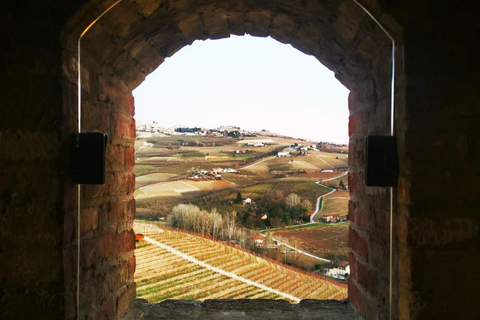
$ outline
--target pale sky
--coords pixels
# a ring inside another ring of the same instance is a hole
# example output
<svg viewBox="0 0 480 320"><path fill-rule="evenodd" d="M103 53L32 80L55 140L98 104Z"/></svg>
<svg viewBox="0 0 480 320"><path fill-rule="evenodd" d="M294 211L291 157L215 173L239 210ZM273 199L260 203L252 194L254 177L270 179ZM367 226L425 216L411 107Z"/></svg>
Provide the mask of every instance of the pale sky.
<svg viewBox="0 0 480 320"><path fill-rule="evenodd" d="M313 57L304 54L289 45L285 45L270 38L259 38L248 36L233 36L227 39L196 41L190 46L185 47L163 63L159 68L149 75L143 83L133 91L136 108L136 120L146 124L156 121L162 126L180 125L213 128L223 125L235 125L248 130L266 130L299 138L340 143L348 143L348 110L347 103L348 91L339 81L334 78L334 74Z"/></svg>

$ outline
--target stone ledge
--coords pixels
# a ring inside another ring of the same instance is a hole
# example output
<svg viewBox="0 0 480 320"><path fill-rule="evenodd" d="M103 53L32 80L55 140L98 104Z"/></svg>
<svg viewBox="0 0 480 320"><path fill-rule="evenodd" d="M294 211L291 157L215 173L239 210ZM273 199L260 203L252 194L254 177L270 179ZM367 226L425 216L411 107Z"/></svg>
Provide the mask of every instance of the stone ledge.
<svg viewBox="0 0 480 320"><path fill-rule="evenodd" d="M187 319L191 320L200 319L230 320L241 319L259 319L266 320L270 319L281 320L307 319L312 320L316 319L321 320L343 320L356 319L355 311L347 300L340 301L334 300L320 300L306 299L297 304L292 304L284 300L271 300L259 299L255 300L245 299L219 299L202 301L180 300L168 300L155 304L150 304L142 299L137 299L131 308L121 320L134 320L139 319L152 320L169 319L167 320L180 319Z"/></svg>

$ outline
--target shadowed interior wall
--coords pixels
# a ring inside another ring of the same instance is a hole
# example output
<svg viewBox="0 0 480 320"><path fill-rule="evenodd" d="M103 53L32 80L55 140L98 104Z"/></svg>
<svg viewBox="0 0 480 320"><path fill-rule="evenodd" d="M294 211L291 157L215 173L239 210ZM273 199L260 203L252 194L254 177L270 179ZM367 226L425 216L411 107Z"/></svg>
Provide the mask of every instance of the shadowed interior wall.
<svg viewBox="0 0 480 320"><path fill-rule="evenodd" d="M350 120L349 183L352 195L349 211L352 221L349 237L351 272L349 298L360 314L369 319L386 319L388 309L388 194L385 189L364 187L364 135L389 133L389 41L374 23L350 1L187 1L125 0L89 32L83 42L83 129L108 133L106 186L82 186L82 287L81 318L98 319L119 318L134 299L134 243L131 225L135 210L133 198L134 178L132 174L134 129L132 90L167 57L197 39L220 38L233 34L269 35L315 57L335 72L337 77L351 92L349 99ZM480 261L479 216L480 159L478 135L480 71L477 63L480 5L475 0L406 2L381 0L364 3L395 36L397 41L396 131L400 164L399 184L395 194L396 228L394 282L394 317L401 319L474 319L480 314L477 265ZM0 112L0 311L3 319L74 319L76 312L76 186L69 180L71 135L76 129L76 43L79 33L113 1L32 1L0 4L0 91L3 97Z"/></svg>

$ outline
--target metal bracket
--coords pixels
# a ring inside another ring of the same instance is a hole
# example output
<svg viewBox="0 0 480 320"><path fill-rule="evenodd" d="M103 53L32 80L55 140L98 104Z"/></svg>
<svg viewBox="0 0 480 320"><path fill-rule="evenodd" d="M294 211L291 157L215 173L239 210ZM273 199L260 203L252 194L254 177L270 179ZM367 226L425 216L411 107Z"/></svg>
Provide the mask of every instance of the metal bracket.
<svg viewBox="0 0 480 320"><path fill-rule="evenodd" d="M73 135L72 169L73 179L74 183L81 184L105 184L105 161L107 137L106 134L100 133L90 133L81 133Z"/></svg>
<svg viewBox="0 0 480 320"><path fill-rule="evenodd" d="M393 187L397 186L398 168L398 160L396 140L396 136L366 136L366 155L365 160L366 166L365 170L366 186Z"/></svg>

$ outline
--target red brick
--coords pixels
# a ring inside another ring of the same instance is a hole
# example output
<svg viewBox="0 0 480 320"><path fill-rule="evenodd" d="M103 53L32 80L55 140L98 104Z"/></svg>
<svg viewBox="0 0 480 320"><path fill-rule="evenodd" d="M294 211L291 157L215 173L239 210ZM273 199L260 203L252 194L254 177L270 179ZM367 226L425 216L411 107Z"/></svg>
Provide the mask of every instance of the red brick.
<svg viewBox="0 0 480 320"><path fill-rule="evenodd" d="M350 192L353 192L353 190L356 186L358 182L358 174L351 171L349 171L348 176L348 184Z"/></svg>
<svg viewBox="0 0 480 320"><path fill-rule="evenodd" d="M366 206L361 205L357 205L356 212L356 225L361 228L367 228L369 224L370 220L370 214L369 210L371 210L364 207Z"/></svg>
<svg viewBox="0 0 480 320"><path fill-rule="evenodd" d="M133 119L130 120L130 125L129 129L128 138L133 139L135 139L136 135L136 127L135 120Z"/></svg>
<svg viewBox="0 0 480 320"><path fill-rule="evenodd" d="M87 240L82 240L81 245L80 251L81 249L82 264L84 267L88 267L98 260L99 256L98 254L98 250L96 246L97 242L97 239L91 239Z"/></svg>
<svg viewBox="0 0 480 320"><path fill-rule="evenodd" d="M350 171L348 175L348 182L350 193L355 194L360 194L364 193L364 188L365 190L364 184L359 174L355 172Z"/></svg>
<svg viewBox="0 0 480 320"><path fill-rule="evenodd" d="M135 114L134 97L132 94L127 94L126 97L126 103L127 113L134 117Z"/></svg>
<svg viewBox="0 0 480 320"><path fill-rule="evenodd" d="M114 292L118 290L120 288L121 284L121 276L122 276L119 268L115 267L108 271L105 277L104 284L104 290L107 292Z"/></svg>
<svg viewBox="0 0 480 320"><path fill-rule="evenodd" d="M350 302L354 305L356 310L364 317L367 319L379 319L374 307L372 307L370 302L367 297L357 286L350 278L348 284L348 298Z"/></svg>
<svg viewBox="0 0 480 320"><path fill-rule="evenodd" d="M107 157L107 163L109 163L113 165L122 166L123 168L125 161L125 149L123 146L119 145L107 145L107 151L106 149Z"/></svg>
<svg viewBox="0 0 480 320"><path fill-rule="evenodd" d="M350 271L350 277L354 278L355 279L357 278L356 269L356 265L357 261L355 255L350 252L349 252L348 256Z"/></svg>
<svg viewBox="0 0 480 320"><path fill-rule="evenodd" d="M128 259L127 263L128 269L128 273L129 275L133 275L135 273L136 267L136 258L134 254L133 253L129 259Z"/></svg>
<svg viewBox="0 0 480 320"><path fill-rule="evenodd" d="M114 221L119 221L124 219L125 215L126 206L124 202L120 203L118 203L112 202L110 208L108 215L109 216L109 220Z"/></svg>
<svg viewBox="0 0 480 320"><path fill-rule="evenodd" d="M114 249L114 238L112 234L110 233L104 233L98 241L98 247L101 257L105 257L105 258L109 256L113 253Z"/></svg>
<svg viewBox="0 0 480 320"><path fill-rule="evenodd" d="M128 230L116 236L115 243L116 241L116 252L117 254L121 254L126 252L133 251L135 248L135 235L133 231L134 230Z"/></svg>
<svg viewBox="0 0 480 320"><path fill-rule="evenodd" d="M376 289L378 292L378 279L373 272L368 269L369 268L359 261L356 261L356 282L366 289L370 294L374 294Z"/></svg>
<svg viewBox="0 0 480 320"><path fill-rule="evenodd" d="M136 296L136 289L135 284L133 284L128 287L127 287L125 291L118 296L116 306L117 314L117 318L120 318L128 309L134 300Z"/></svg>
<svg viewBox="0 0 480 320"><path fill-rule="evenodd" d="M135 161L135 149L132 147L127 147L125 150L126 163L126 167L127 169L131 169L134 167Z"/></svg>
<svg viewBox="0 0 480 320"><path fill-rule="evenodd" d="M135 175L132 173L130 173L129 178L129 188L128 193L133 193L135 190Z"/></svg>
<svg viewBox="0 0 480 320"><path fill-rule="evenodd" d="M348 210L349 218L351 223L355 224L356 219L356 215L355 211L356 205L352 200L349 200L348 206Z"/></svg>
<svg viewBox="0 0 480 320"><path fill-rule="evenodd" d="M358 254L367 261L368 261L368 244L366 240L357 232L350 226L349 228L348 245L349 248Z"/></svg>
<svg viewBox="0 0 480 320"><path fill-rule="evenodd" d="M89 318L97 320L113 320L115 319L114 312L114 302L113 298L109 298L106 302L101 305L101 307L91 313L91 315Z"/></svg>
<svg viewBox="0 0 480 320"><path fill-rule="evenodd" d="M115 133L117 137L122 138L131 138L131 117L122 114L116 113L113 115L114 119ZM135 127L134 123L132 127ZM135 132L133 136L134 138L135 136Z"/></svg>
<svg viewBox="0 0 480 320"><path fill-rule="evenodd" d="M83 232L92 230L96 230L98 227L98 212L97 208L90 208L82 210L81 219L81 225L80 223L81 232Z"/></svg>
<svg viewBox="0 0 480 320"><path fill-rule="evenodd" d="M112 180L107 180L108 186L108 190L109 194L122 195L127 195L130 187L131 181L132 178L129 176L133 176L133 184L135 183L134 181L134 177L133 173L123 172L116 172Z"/></svg>
<svg viewBox="0 0 480 320"><path fill-rule="evenodd" d="M126 94L119 89L111 87L110 93L109 96L114 103L117 107L122 107L126 105Z"/></svg>
<svg viewBox="0 0 480 320"><path fill-rule="evenodd" d="M105 132L109 129L110 123L110 111L106 108L99 108L96 104L95 107L90 106L87 108L84 107L82 114L82 129L86 131L93 130L97 131Z"/></svg>
<svg viewBox="0 0 480 320"><path fill-rule="evenodd" d="M128 222L133 221L135 217L136 204L135 199L131 199L128 203L127 205L126 220Z"/></svg>
<svg viewBox="0 0 480 320"><path fill-rule="evenodd" d="M349 116L348 131L349 138L350 137L357 132L357 125L358 121L357 117L358 116L353 115Z"/></svg>
<svg viewBox="0 0 480 320"><path fill-rule="evenodd" d="M85 267L89 267L93 264L109 256L113 253L114 249L113 235L111 233L107 233L98 238L90 239L82 241L81 246L82 263Z"/></svg>
<svg viewBox="0 0 480 320"><path fill-rule="evenodd" d="M364 156L365 152L364 139L355 139L352 143L352 140L349 145L349 154L348 161L349 167L353 167L356 165L364 166Z"/></svg>
<svg viewBox="0 0 480 320"><path fill-rule="evenodd" d="M106 185L82 185L82 200L85 199L91 199L101 197L105 195L107 191L107 189Z"/></svg>

